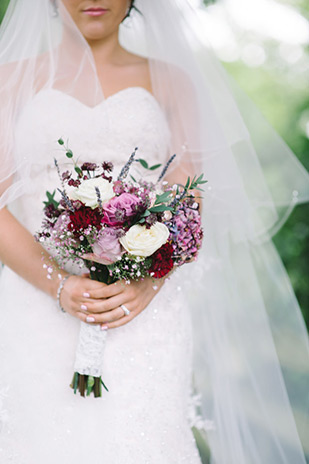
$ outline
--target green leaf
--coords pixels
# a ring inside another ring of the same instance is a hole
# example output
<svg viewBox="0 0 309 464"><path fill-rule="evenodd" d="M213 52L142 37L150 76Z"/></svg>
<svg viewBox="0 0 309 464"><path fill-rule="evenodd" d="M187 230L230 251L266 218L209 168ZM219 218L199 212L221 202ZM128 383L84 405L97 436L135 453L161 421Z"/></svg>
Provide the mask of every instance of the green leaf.
<svg viewBox="0 0 309 464"><path fill-rule="evenodd" d="M59 202L57 202L54 198L56 191L55 189L52 194L48 191L46 191L47 201L42 202L47 206L50 204L52 204L56 207L54 208L58 208Z"/></svg>
<svg viewBox="0 0 309 464"><path fill-rule="evenodd" d="M66 154L66 155L68 158L72 158L73 157L73 153L71 149L67 149Z"/></svg>
<svg viewBox="0 0 309 464"><path fill-rule="evenodd" d="M93 376L89 376L88 379L88 386L93 387L95 382L95 380Z"/></svg>
<svg viewBox="0 0 309 464"><path fill-rule="evenodd" d="M142 214L141 215L140 217L142 217L140 218L147 217L151 214L149 210L147 210Z"/></svg>
<svg viewBox="0 0 309 464"><path fill-rule="evenodd" d="M133 182L137 182L135 178L131 175L130 176L133 181Z"/></svg>
<svg viewBox="0 0 309 464"><path fill-rule="evenodd" d="M155 206L149 209L150 212L153 213L168 211L172 211L173 209L174 208L164 205L158 205L160 206Z"/></svg>
<svg viewBox="0 0 309 464"><path fill-rule="evenodd" d="M58 140L58 144L60 145L64 145L64 142L62 138L61 138L59 139Z"/></svg>
<svg viewBox="0 0 309 464"><path fill-rule="evenodd" d="M91 392L95 382L93 376L89 376L87 380L87 396L89 396Z"/></svg>
<svg viewBox="0 0 309 464"><path fill-rule="evenodd" d="M106 391L109 391L105 384L104 383L102 379L101 378L101 382Z"/></svg>
<svg viewBox="0 0 309 464"><path fill-rule="evenodd" d="M165 193L156 196L156 202L155 202L156 204L163 203L169 200L171 195L171 192L163 192Z"/></svg>
<svg viewBox="0 0 309 464"><path fill-rule="evenodd" d="M78 166L74 166L76 167L74 168L76 172L80 175L82 175L82 171Z"/></svg>
<svg viewBox="0 0 309 464"><path fill-rule="evenodd" d="M152 166L148 169L150 169L152 171L157 169L163 165L161 164L157 164Z"/></svg>
<svg viewBox="0 0 309 464"><path fill-rule="evenodd" d="M77 389L78 385L78 374L76 371L74 374L74 382L73 386L74 390L74 394L76 394Z"/></svg>
<svg viewBox="0 0 309 464"><path fill-rule="evenodd" d="M142 166L146 169L149 169L148 163L144 160L140 158L138 161L139 161Z"/></svg>
<svg viewBox="0 0 309 464"><path fill-rule="evenodd" d="M190 184L190 177L188 177L187 180L185 187L186 190L189 186Z"/></svg>

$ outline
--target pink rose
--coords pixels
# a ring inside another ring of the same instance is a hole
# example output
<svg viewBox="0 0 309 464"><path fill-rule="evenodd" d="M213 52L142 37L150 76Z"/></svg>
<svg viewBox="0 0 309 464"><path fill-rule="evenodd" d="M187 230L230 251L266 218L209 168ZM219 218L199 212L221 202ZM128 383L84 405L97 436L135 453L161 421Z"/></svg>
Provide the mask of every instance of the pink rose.
<svg viewBox="0 0 309 464"><path fill-rule="evenodd" d="M127 222L131 217L136 215L138 209L138 205L141 204L141 200L136 196L132 194L128 193L123 193L120 195L114 197L103 205L103 210L104 214L102 222L110 226L120 226Z"/></svg>
<svg viewBox="0 0 309 464"><path fill-rule="evenodd" d="M103 228L101 231L97 241L92 245L93 253L84 254L82 258L96 262L107 265L112 263L120 259L124 251L123 251L120 243L118 239L120 235L118 231L114 229L110 228Z"/></svg>

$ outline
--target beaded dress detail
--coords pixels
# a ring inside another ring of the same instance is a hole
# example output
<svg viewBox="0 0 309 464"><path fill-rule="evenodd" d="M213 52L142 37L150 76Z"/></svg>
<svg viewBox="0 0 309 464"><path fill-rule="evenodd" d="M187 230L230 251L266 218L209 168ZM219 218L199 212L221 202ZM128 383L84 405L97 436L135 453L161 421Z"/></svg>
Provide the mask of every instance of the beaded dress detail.
<svg viewBox="0 0 309 464"><path fill-rule="evenodd" d="M181 270L174 273L143 312L127 325L108 331L103 367L104 380L110 390L100 398L75 396L70 387L80 324L79 320L58 310L54 301L6 267L2 271L0 286L0 462L4 464L81 464L89 461L94 464L201 464L200 458L191 429L189 409L191 380L192 333L190 316L181 285ZM42 218L42 204L46 190L53 190L58 183L53 161L54 155L60 161L65 159L57 144L57 138L68 139L70 147L80 161L113 161L116 175L137 145L141 157L154 164L166 159L169 140L169 128L158 103L148 91L140 87L131 87L121 91L92 108L57 90L42 90L27 105L20 116L16 130L16 150L22 152L27 159L27 153L37 153L37 163L31 166L31 180L27 194L18 199L11 208L17 217L33 234L39 228Z"/></svg>

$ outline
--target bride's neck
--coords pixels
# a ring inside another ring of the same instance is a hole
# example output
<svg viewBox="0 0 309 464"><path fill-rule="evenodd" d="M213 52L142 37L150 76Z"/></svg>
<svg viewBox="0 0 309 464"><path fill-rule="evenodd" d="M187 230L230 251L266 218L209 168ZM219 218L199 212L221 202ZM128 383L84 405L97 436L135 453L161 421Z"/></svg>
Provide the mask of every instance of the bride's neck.
<svg viewBox="0 0 309 464"><path fill-rule="evenodd" d="M100 40L93 40L95 41L88 40L88 43L92 51L96 64L113 64L118 62L121 57L123 53L123 49L119 42L118 35L118 31L117 31L111 35Z"/></svg>

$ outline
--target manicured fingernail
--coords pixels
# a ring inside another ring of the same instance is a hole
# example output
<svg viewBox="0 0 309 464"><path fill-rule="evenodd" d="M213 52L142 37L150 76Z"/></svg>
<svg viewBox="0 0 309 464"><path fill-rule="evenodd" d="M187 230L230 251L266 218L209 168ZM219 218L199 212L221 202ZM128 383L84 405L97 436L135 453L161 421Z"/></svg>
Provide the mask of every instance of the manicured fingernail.
<svg viewBox="0 0 309 464"><path fill-rule="evenodd" d="M104 325L106 326L101 326L101 330L103 331L108 329L108 326Z"/></svg>
<svg viewBox="0 0 309 464"><path fill-rule="evenodd" d="M95 318L90 316L87 316L86 319L87 322L95 322Z"/></svg>
<svg viewBox="0 0 309 464"><path fill-rule="evenodd" d="M83 297L88 298L90 297L90 294L86 292L84 294L83 292Z"/></svg>
<svg viewBox="0 0 309 464"><path fill-rule="evenodd" d="M86 311L88 309L86 305L82 304L81 305L81 309Z"/></svg>

